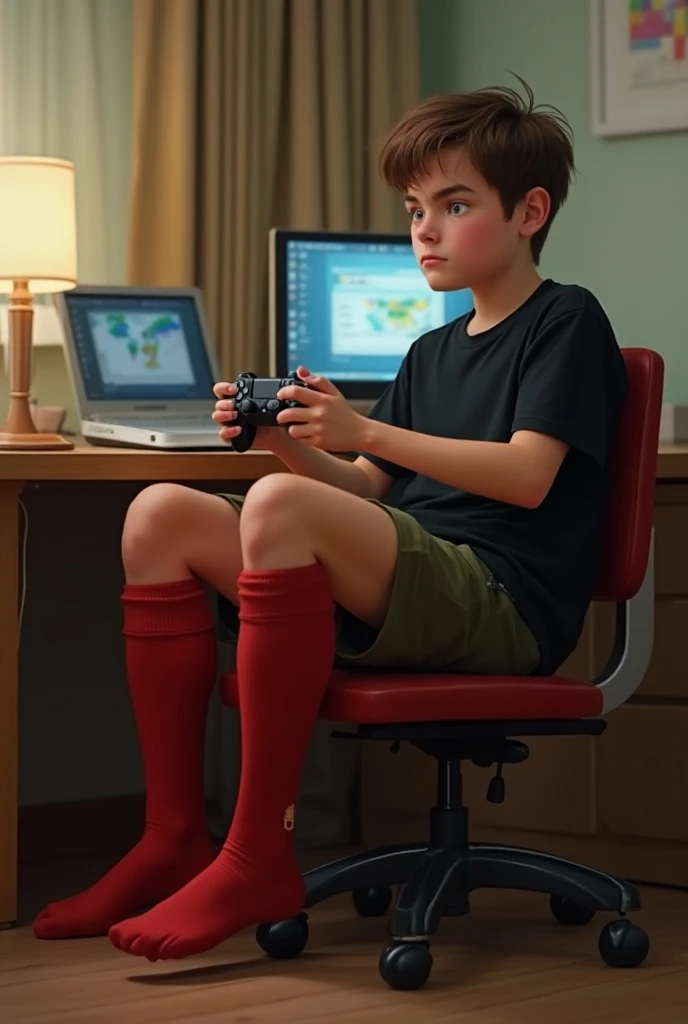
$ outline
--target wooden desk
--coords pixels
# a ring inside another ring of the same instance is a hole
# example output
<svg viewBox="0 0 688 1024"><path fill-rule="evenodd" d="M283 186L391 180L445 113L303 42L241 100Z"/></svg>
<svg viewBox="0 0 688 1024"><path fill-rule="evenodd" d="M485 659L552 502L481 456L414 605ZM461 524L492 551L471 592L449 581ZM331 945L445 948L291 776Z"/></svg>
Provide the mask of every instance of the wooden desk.
<svg viewBox="0 0 688 1024"><path fill-rule="evenodd" d="M186 453L95 447L81 443L71 452L0 452L0 924L16 922L17 913L17 793L19 626L19 497L25 483L51 481L170 481L185 482L222 480L235 481L253 481L267 474L286 469L272 453L254 451L239 456L228 451Z"/></svg>
<svg viewBox="0 0 688 1024"><path fill-rule="evenodd" d="M271 453L253 452L238 456L227 451L187 453L173 453L99 447L81 444L72 452L0 452L0 923L16 921L17 817L18 687L19 497L25 483L51 481L173 481L186 482L219 480L252 481L273 472L284 470L283 464ZM662 447L659 454L658 479L662 481L688 480L688 445Z"/></svg>

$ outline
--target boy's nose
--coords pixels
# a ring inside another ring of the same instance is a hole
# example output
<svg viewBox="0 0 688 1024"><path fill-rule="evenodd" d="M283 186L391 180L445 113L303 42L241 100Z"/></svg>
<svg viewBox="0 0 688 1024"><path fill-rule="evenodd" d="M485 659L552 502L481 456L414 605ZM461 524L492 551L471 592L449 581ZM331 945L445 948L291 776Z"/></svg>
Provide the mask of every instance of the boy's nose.
<svg viewBox="0 0 688 1024"><path fill-rule="evenodd" d="M426 242L432 240L436 240L438 235L438 231L435 225L431 221L427 220L422 223L417 236L421 242Z"/></svg>

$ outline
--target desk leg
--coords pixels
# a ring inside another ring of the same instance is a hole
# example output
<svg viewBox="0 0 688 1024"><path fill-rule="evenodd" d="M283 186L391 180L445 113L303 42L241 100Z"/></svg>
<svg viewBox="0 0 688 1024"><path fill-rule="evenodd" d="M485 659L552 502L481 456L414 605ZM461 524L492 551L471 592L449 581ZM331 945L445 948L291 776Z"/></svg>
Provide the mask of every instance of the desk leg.
<svg viewBox="0 0 688 1024"><path fill-rule="evenodd" d="M18 774L17 770L18 748L18 665L19 512L19 497L23 484L17 481L0 481L0 927L12 927L17 921L17 860Z"/></svg>

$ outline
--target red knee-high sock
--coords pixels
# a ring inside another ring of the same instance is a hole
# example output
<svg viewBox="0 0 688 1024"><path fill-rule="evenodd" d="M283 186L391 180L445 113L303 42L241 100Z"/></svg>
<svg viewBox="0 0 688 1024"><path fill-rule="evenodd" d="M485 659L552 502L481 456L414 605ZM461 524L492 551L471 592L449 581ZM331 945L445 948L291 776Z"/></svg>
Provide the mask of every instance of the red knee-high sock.
<svg viewBox="0 0 688 1024"><path fill-rule="evenodd" d="M291 917L301 910L305 892L292 844L293 813L308 742L331 671L335 648L334 607L327 573L318 563L305 567L271 571L243 571L239 578L241 628L237 654L242 742L242 771L237 806L227 841L215 862L181 891L146 914L118 924L110 930L110 939L119 949L154 960L181 957L207 950L241 929L257 923Z"/></svg>
<svg viewBox="0 0 688 1024"><path fill-rule="evenodd" d="M38 938L59 938L105 934L113 924L143 907L165 899L209 865L216 854L209 840L204 812L203 757L207 707L216 676L217 650L214 622L200 584L195 579L150 586L126 585L123 593L126 663L132 702L141 746L146 788L146 827L141 841L96 884L75 897L47 906L33 924Z"/></svg>

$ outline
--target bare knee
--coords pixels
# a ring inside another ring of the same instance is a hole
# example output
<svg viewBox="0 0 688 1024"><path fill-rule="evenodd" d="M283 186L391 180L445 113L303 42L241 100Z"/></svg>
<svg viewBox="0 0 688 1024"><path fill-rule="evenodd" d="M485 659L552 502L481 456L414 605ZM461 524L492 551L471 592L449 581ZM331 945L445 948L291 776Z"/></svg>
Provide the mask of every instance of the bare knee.
<svg viewBox="0 0 688 1024"><path fill-rule="evenodd" d="M327 485L299 476L279 473L263 477L252 486L247 495L240 523L241 545L247 565L269 553L289 551L288 562L294 558L294 565L310 559L309 547L310 525L313 518L311 514L317 501L317 492Z"/></svg>
<svg viewBox="0 0 688 1024"><path fill-rule="evenodd" d="M242 567L237 514L223 498L176 484L160 483L148 487L138 494L129 507L122 536L122 555L127 581L134 583L163 582L198 576L232 599L236 589L236 577Z"/></svg>
<svg viewBox="0 0 688 1024"><path fill-rule="evenodd" d="M246 537L259 531L263 532L273 523L298 518L303 514L309 499L309 491L311 499L313 490L324 485L304 477L290 474L276 473L261 478L253 484L247 495L242 516L241 526L242 538Z"/></svg>
<svg viewBox="0 0 688 1024"><path fill-rule="evenodd" d="M122 555L126 571L139 571L152 562L158 560L162 552L167 551L171 556L175 548L179 549L183 530L189 526L195 498L199 493L180 485L168 483L158 483L145 488L134 498L127 512L122 537Z"/></svg>

